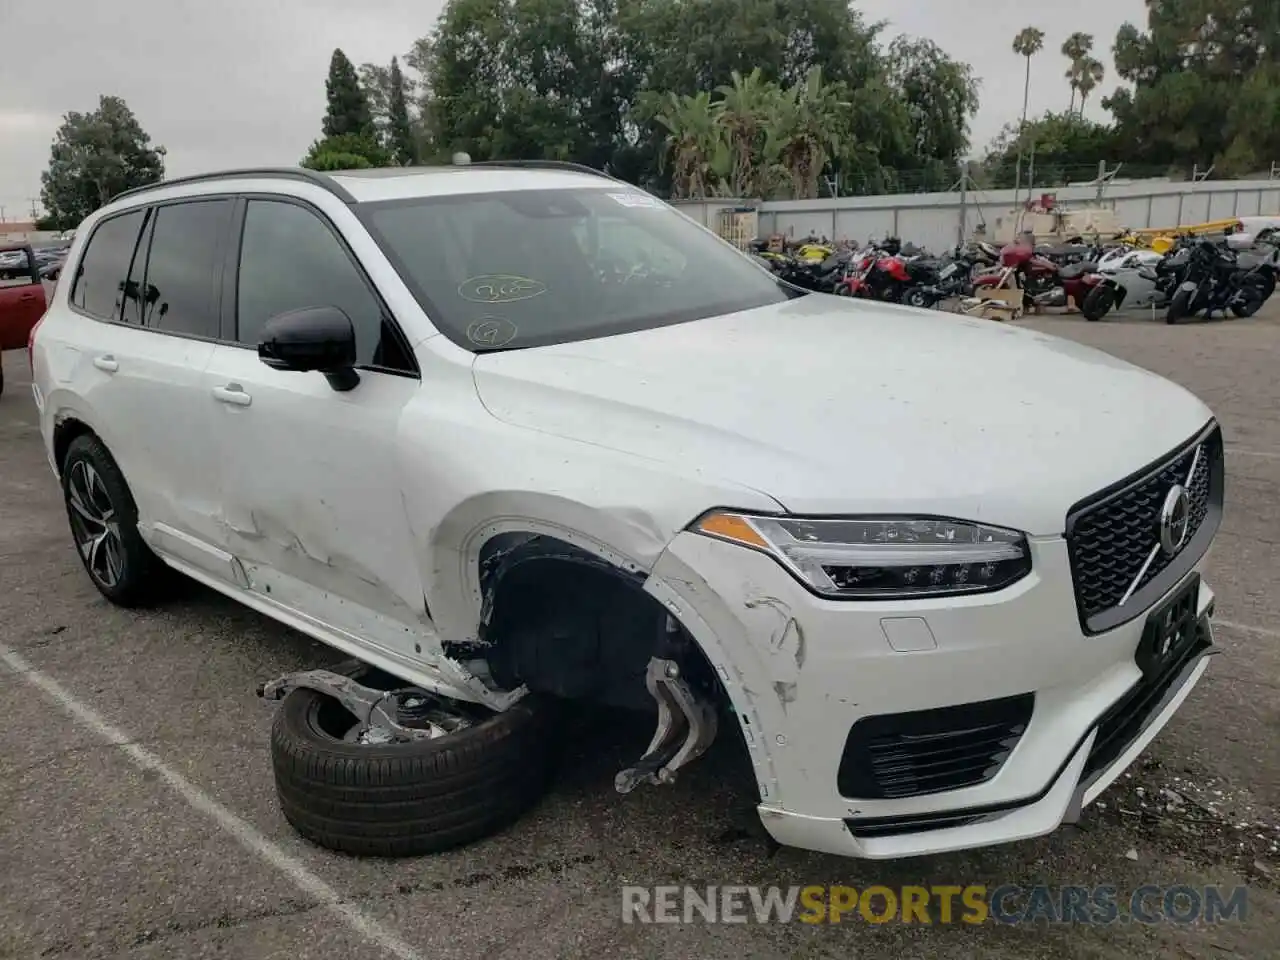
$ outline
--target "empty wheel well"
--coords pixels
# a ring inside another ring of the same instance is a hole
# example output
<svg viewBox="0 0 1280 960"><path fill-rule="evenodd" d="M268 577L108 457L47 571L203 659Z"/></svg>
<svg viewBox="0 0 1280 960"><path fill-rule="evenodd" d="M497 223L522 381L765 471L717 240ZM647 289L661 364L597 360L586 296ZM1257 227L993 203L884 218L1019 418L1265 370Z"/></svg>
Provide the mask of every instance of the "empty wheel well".
<svg viewBox="0 0 1280 960"><path fill-rule="evenodd" d="M644 575L627 571L570 544L545 536L506 535L487 545L480 562L484 603L479 648L472 653L486 659L497 683L509 689L525 683L532 691L649 712L656 708L645 684L645 670L653 655L670 657L678 661L686 677L713 695L723 706L727 701L711 667L694 640L643 587Z"/></svg>
<svg viewBox="0 0 1280 960"><path fill-rule="evenodd" d="M60 476L67 452L71 444L77 437L87 434L93 434L92 429L86 424L74 418L67 418L55 424L53 440L53 453L56 467Z"/></svg>

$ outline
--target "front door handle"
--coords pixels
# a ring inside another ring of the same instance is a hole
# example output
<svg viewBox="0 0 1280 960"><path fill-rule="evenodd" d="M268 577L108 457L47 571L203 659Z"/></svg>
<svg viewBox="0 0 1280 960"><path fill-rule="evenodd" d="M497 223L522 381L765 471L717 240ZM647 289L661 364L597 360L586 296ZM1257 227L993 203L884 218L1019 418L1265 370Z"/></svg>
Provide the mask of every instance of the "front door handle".
<svg viewBox="0 0 1280 960"><path fill-rule="evenodd" d="M119 365L114 356L108 354L100 356L94 358L93 363L95 367L109 373L114 373L119 369Z"/></svg>
<svg viewBox="0 0 1280 960"><path fill-rule="evenodd" d="M245 392L239 383L231 383L224 386L215 387L212 392L214 397L219 401L228 404L248 407L252 401L251 396Z"/></svg>
<svg viewBox="0 0 1280 960"><path fill-rule="evenodd" d="M19 296L19 301L32 301L36 299L35 293L27 293Z"/></svg>

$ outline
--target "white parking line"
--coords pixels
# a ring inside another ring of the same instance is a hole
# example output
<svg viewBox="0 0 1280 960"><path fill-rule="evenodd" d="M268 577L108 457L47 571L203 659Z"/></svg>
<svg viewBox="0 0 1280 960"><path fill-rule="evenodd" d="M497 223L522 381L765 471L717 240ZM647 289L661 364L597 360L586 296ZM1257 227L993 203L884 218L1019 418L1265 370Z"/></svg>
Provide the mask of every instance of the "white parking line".
<svg viewBox="0 0 1280 960"><path fill-rule="evenodd" d="M1226 446L1225 449L1228 454L1243 456L1280 460L1280 453L1254 450Z"/></svg>
<svg viewBox="0 0 1280 960"><path fill-rule="evenodd" d="M242 847L275 868L298 890L316 900L352 929L398 960L423 960L422 955L392 930L344 900L338 892L245 821L220 804L106 720L90 707L76 698L56 681L35 669L20 654L0 643L0 659L27 683L37 688L80 723L106 742L120 749L137 768L154 771L191 807L209 817Z"/></svg>
<svg viewBox="0 0 1280 960"><path fill-rule="evenodd" d="M1275 639L1280 639L1280 629L1274 629L1238 623L1216 617L1212 621L1215 626L1219 626L1247 633L1250 633Z"/></svg>

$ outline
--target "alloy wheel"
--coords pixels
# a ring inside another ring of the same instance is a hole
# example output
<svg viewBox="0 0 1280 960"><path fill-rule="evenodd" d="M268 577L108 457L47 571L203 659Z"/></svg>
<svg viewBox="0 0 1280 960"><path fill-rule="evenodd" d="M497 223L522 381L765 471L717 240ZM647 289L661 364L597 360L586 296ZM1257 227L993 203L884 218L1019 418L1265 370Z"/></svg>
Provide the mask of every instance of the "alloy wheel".
<svg viewBox="0 0 1280 960"><path fill-rule="evenodd" d="M72 464L68 484L68 499L73 536L88 572L103 587L110 589L119 584L124 572L124 549L115 507L98 471L87 460L77 460Z"/></svg>

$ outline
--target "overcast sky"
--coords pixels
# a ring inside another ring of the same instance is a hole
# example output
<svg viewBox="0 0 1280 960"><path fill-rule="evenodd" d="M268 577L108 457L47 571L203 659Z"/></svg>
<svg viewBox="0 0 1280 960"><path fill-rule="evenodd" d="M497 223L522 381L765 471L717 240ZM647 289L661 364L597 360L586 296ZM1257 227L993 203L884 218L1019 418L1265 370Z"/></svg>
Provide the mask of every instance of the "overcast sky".
<svg viewBox="0 0 1280 960"><path fill-rule="evenodd" d="M341 46L353 62L385 61L408 50L413 39L430 31L443 0L217 0L61 0L53 6L22 0L0 0L0 204L9 220L28 215L62 113L95 109L99 93L124 97L154 141L167 147L166 173L175 176L224 167L295 164L318 133L324 108L324 80L333 48ZM982 106L972 133L978 149L1021 111L1024 62L1009 47L1020 27L1033 24L1046 32L1046 50L1032 62L1031 110L1065 109L1070 95L1062 74L1068 65L1057 49L1073 29L1093 32L1109 75L1100 92L1114 88L1109 46L1124 20L1146 24L1143 0L1078 0L1049 4L1040 0L856 0L868 18L890 20L889 32L928 36L957 58L972 63L982 80ZM1095 101L1089 114L1102 119L1104 112Z"/></svg>

